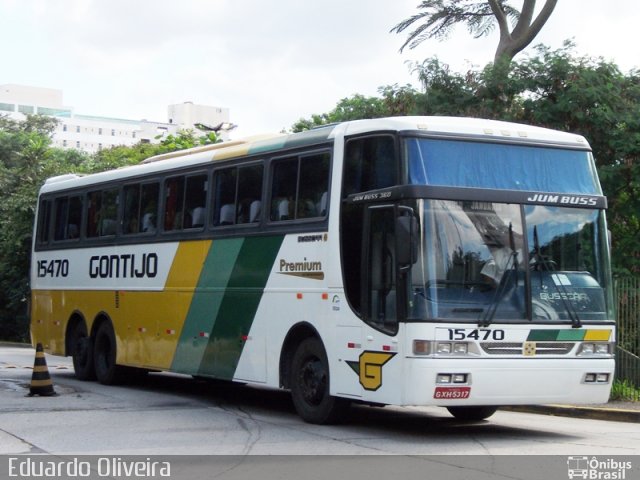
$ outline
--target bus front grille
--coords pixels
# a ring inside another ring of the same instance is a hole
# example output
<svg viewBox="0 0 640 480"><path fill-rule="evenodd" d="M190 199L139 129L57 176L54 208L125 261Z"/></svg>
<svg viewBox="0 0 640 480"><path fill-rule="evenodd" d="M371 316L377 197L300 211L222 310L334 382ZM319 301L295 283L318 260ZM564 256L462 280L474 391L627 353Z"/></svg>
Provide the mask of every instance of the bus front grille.
<svg viewBox="0 0 640 480"><path fill-rule="evenodd" d="M523 355L525 344L521 343L497 342L481 342L480 346L484 352L490 355ZM576 344L573 342L535 342L535 356L548 355L565 355L569 354Z"/></svg>

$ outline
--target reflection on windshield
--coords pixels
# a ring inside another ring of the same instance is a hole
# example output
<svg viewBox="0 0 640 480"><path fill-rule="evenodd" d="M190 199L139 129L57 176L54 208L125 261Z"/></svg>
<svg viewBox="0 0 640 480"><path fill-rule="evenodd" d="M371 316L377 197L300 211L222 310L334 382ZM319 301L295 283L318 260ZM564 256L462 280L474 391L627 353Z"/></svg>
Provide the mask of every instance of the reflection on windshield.
<svg viewBox="0 0 640 480"><path fill-rule="evenodd" d="M603 221L598 211L544 206L526 206L485 202L427 200L418 202L422 221L421 233L422 248L418 264L414 266L411 277L413 293L409 307L413 319L453 319L488 324L494 321L520 321L525 319L574 322L611 319L605 292L609 285L603 245Z"/></svg>

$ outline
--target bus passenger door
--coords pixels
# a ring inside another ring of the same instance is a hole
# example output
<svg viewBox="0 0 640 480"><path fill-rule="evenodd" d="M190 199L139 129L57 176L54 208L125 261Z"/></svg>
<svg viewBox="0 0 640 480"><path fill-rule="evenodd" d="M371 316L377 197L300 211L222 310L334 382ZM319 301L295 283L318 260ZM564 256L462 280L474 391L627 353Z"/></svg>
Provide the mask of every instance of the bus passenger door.
<svg viewBox="0 0 640 480"><path fill-rule="evenodd" d="M362 316L369 328L365 327L363 333L362 352L359 357L359 377L363 392L363 400L384 403L400 403L402 395L398 380L403 372L400 351L401 346L398 340L399 320L406 315L406 306L402 300L405 296L407 276L399 259L406 255L409 238L404 231L410 223L412 216L406 216L400 221L405 208L394 205L371 205L366 209L363 234L361 294Z"/></svg>

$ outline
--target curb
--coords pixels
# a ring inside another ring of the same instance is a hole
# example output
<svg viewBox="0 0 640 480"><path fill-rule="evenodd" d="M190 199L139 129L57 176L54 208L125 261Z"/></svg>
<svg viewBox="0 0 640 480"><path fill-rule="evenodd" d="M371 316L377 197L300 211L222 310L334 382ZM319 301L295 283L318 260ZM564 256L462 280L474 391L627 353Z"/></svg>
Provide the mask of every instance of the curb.
<svg viewBox="0 0 640 480"><path fill-rule="evenodd" d="M0 340L0 347L22 348L35 348L29 343L21 342L17 342Z"/></svg>
<svg viewBox="0 0 640 480"><path fill-rule="evenodd" d="M640 423L640 410L633 410L599 407L586 407L558 405L520 405L518 406L510 406L500 407L500 410L526 413L543 414L548 415L590 419L599 420L625 422L636 423Z"/></svg>

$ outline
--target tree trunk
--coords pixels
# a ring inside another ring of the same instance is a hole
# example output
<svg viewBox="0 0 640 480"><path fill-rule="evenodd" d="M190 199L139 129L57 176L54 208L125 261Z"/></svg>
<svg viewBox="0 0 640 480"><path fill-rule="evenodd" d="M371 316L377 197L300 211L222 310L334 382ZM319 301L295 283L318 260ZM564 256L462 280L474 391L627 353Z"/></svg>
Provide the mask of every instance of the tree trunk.
<svg viewBox="0 0 640 480"><path fill-rule="evenodd" d="M518 22L510 32L508 20L503 10L500 6L497 0L488 0L490 6L499 26L500 36L500 40L495 54L494 63L503 62L509 64L516 54L521 51L529 45L540 31L549 18L557 3L557 0L546 0L542 9L534 21L533 17L536 0L523 0L523 7Z"/></svg>

